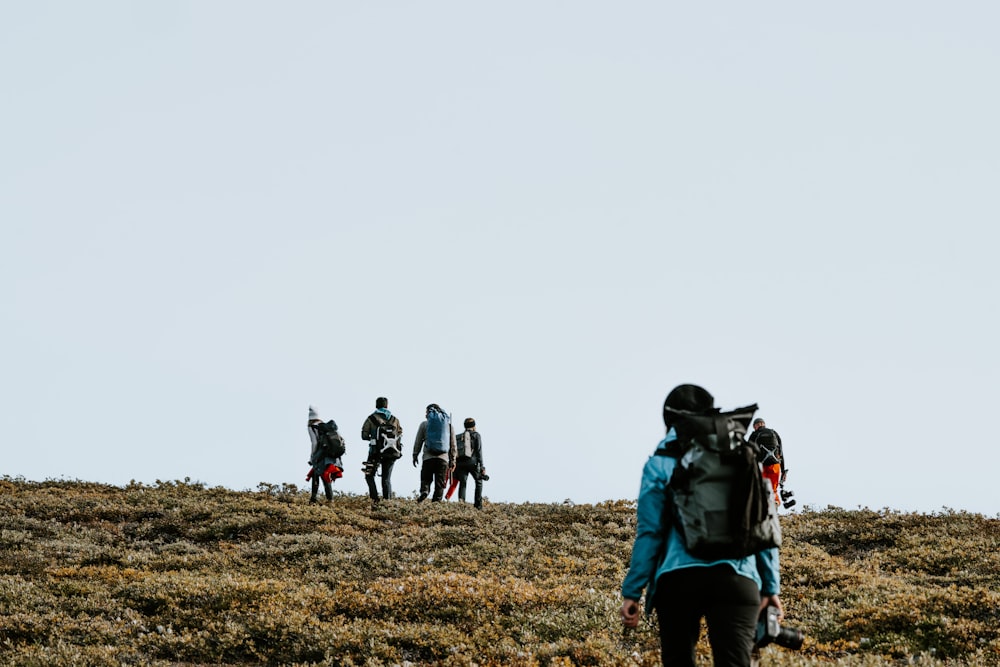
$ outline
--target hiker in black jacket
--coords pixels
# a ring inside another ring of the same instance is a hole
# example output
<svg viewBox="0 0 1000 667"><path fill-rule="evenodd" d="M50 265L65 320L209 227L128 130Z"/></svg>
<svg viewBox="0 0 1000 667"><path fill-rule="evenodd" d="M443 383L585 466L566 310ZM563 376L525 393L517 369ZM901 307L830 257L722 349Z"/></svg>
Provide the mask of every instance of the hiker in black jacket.
<svg viewBox="0 0 1000 667"><path fill-rule="evenodd" d="M476 421L471 417L464 420L465 431L456 436L457 457L455 470L453 474L458 478L458 497L461 502L466 502L467 476L472 475L475 484L474 497L474 505L476 509L482 509L482 492L485 469L483 461L481 436L476 429Z"/></svg>
<svg viewBox="0 0 1000 667"><path fill-rule="evenodd" d="M381 484L382 498L388 500L392 498L391 475L395 461L402 456L401 447L402 428L398 419L388 410L388 398L378 397L376 401L376 409L365 421L361 430L361 438L369 442L369 449L364 468L365 476L373 508L378 507L379 495L374 479L379 468L381 468Z"/></svg>
<svg viewBox="0 0 1000 667"><path fill-rule="evenodd" d="M767 427L764 419L758 418L752 423L753 431L748 438L749 442L757 444L760 450L758 459L762 466L762 475L771 483L774 493L775 503L780 505L779 487L784 484L787 474L787 469L780 435L775 431Z"/></svg>

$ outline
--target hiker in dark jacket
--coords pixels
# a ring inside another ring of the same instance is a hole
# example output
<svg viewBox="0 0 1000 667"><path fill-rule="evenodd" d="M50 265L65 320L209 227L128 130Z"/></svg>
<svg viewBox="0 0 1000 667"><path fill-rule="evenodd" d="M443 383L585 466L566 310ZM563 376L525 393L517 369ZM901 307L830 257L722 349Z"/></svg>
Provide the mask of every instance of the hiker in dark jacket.
<svg viewBox="0 0 1000 667"><path fill-rule="evenodd" d="M625 627L636 628L641 612L639 601L645 588L647 613L655 606L659 628L662 661L665 666L695 667L695 645L699 639L702 616L706 619L715 667L749 667L759 613L768 606L775 606L782 615L778 548L766 549L744 558L708 561L692 556L672 520L668 484L679 461L674 457L653 455L645 463L637 506L637 530L629 569L621 588L623 602L621 617ZM692 385L680 385L668 395L666 405L672 409L701 412L713 408L714 400L706 390ZM676 431L670 426L658 449L677 439Z"/></svg>
<svg viewBox="0 0 1000 667"><path fill-rule="evenodd" d="M482 492L485 469L483 461L481 435L476 429L476 421L471 417L464 420L465 431L456 436L457 455L454 474L458 481L458 497L461 502L465 502L468 476L472 475L474 482L474 505L476 509L482 509Z"/></svg>
<svg viewBox="0 0 1000 667"><path fill-rule="evenodd" d="M772 429L766 427L765 419L758 418L753 421L753 431L748 438L749 442L757 444L760 450L758 459L762 466L762 474L772 485L776 504L781 504L778 488L784 484L787 474L787 469L780 435Z"/></svg>
<svg viewBox="0 0 1000 667"><path fill-rule="evenodd" d="M310 405L309 409L307 427L311 443L311 452L309 461L310 469L306 479L311 482L311 503L317 502L318 489L321 481L323 485L326 498L330 502L333 497L332 484L335 479L342 477L343 471L343 465L341 457L331 457L324 451L319 434L319 430L324 423L314 408Z"/></svg>
<svg viewBox="0 0 1000 667"><path fill-rule="evenodd" d="M421 485L418 502L425 500L429 494L432 481L434 485L432 501L439 502L444 496L447 474L454 469L456 457L456 445L454 433L450 420L441 408L436 404L429 404L426 409L427 419L420 424L415 440L412 454L414 468L418 465L422 450L423 454L420 476ZM447 420L442 443L432 443L428 440L429 430L428 424L431 419L437 420L442 417ZM444 451L434 451L435 446L442 447Z"/></svg>
<svg viewBox="0 0 1000 667"><path fill-rule="evenodd" d="M381 490L383 499L388 500L392 498L391 475L396 460L402 456L401 445L402 428L398 419L388 410L388 398L378 397L376 401L376 409L365 421L361 430L362 439L369 442L369 449L364 468L365 476L373 508L379 504L379 495L374 478L381 467ZM384 432L393 432L395 440L394 444L384 439L378 439L380 426Z"/></svg>

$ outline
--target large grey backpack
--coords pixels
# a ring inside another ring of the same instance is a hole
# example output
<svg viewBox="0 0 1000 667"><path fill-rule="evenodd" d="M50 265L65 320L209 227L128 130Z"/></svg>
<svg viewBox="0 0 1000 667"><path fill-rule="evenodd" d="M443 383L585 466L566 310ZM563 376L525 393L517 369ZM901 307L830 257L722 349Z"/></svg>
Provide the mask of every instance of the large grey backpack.
<svg viewBox="0 0 1000 667"><path fill-rule="evenodd" d="M478 433L471 431L466 431L456 436L457 448L457 457L461 459L462 457L475 458L478 453L476 445L478 438Z"/></svg>
<svg viewBox="0 0 1000 667"><path fill-rule="evenodd" d="M757 405L753 405L728 412L721 412L715 408L702 412L692 412L664 407L665 418L677 433L677 440L656 451L657 455L671 456L678 460L669 484L671 520L679 531L689 552L696 557L707 560L743 558L766 548L781 546L781 531L769 484L762 477L757 448L744 438Z"/></svg>

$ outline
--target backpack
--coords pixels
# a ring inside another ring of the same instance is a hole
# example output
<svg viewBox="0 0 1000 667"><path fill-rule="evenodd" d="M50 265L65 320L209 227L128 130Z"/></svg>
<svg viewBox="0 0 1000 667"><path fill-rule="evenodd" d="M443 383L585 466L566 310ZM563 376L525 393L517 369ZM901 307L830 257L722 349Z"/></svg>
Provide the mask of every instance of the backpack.
<svg viewBox="0 0 1000 667"><path fill-rule="evenodd" d="M781 546L781 531L770 485L763 479L756 446L744 440L747 428L757 406L753 405L729 412L712 411L699 413L664 408L664 413L677 433L678 439L657 450L656 454L674 457L679 460L668 485L672 520L691 555L704 560L739 559L764 549Z"/></svg>
<svg viewBox="0 0 1000 667"><path fill-rule="evenodd" d="M395 425L390 421L386 420L380 415L375 417L377 425L375 431L374 442L377 450L383 459L390 460L398 459L402 457L402 453L400 443L400 436Z"/></svg>
<svg viewBox="0 0 1000 667"><path fill-rule="evenodd" d="M335 459L342 457L346 452L346 447L343 438L337 431L337 427L334 421L331 420L325 423L316 424L317 438L317 446L320 453L325 457Z"/></svg>
<svg viewBox="0 0 1000 667"><path fill-rule="evenodd" d="M773 430L766 427L761 427L755 434L753 438L754 443L760 448L759 456L761 464L767 466L782 463L780 446L777 435Z"/></svg>
<svg viewBox="0 0 1000 667"><path fill-rule="evenodd" d="M443 454L448 452L450 448L449 425L449 418L442 410L430 409L427 415L426 441L425 446L428 452L435 454Z"/></svg>
<svg viewBox="0 0 1000 667"><path fill-rule="evenodd" d="M476 432L467 431L456 436L457 448L457 458L461 459L462 457L472 458L476 456Z"/></svg>

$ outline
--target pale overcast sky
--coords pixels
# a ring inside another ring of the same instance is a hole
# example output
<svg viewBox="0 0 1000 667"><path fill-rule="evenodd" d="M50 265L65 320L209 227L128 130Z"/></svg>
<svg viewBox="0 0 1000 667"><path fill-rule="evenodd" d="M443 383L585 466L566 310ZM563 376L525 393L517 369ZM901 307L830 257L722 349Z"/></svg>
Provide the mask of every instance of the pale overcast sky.
<svg viewBox="0 0 1000 667"><path fill-rule="evenodd" d="M0 341L0 475L112 482L184 479L243 490L264 483L305 485L308 405L339 423L349 445L343 491L363 493L361 424L381 394L401 421L408 449L429 402L480 423L492 501L589 502L636 497L642 465L662 435L662 398L678 382L702 383L725 408L755 402L784 439L798 506L1000 513L1000 450L992 426L1000 400L997 316L1000 158L1000 6L994 2L680 3L646 2L35 2L0 2ZM397 465L393 487L408 497L419 485L408 455Z"/></svg>

